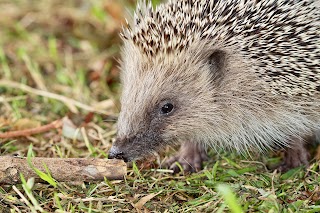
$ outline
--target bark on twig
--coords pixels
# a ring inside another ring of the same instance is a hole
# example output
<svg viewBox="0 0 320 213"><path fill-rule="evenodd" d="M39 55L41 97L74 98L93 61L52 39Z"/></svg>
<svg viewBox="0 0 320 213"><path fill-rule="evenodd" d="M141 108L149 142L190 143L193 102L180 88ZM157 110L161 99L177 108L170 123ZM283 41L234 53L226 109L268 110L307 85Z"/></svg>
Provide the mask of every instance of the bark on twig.
<svg viewBox="0 0 320 213"><path fill-rule="evenodd" d="M34 167L46 173L43 165L45 164L49 170L52 177L59 182L82 181L90 182L95 181L103 181L105 177L110 180L119 179L123 179L126 174L127 167L125 162L121 160L111 159L92 159L70 158L42 158L36 157L32 159L32 163ZM22 173L26 179L33 177L35 177L37 182L44 182L36 174L33 169L29 167L28 163L26 158L14 157L8 156L0 157L0 183L13 184L20 183L20 173Z"/></svg>

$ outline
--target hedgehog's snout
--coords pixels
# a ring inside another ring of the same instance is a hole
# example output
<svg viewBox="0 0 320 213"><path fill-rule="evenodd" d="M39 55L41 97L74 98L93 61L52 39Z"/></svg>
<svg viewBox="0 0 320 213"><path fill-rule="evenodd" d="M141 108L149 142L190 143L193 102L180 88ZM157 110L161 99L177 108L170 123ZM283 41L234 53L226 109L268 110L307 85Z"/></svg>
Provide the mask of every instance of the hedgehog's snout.
<svg viewBox="0 0 320 213"><path fill-rule="evenodd" d="M108 157L110 159L120 159L126 161L124 162L128 162L135 158L132 157L133 152L132 154L133 147L132 149L132 144L136 137L134 136L130 137L118 137L112 146L109 152Z"/></svg>
<svg viewBox="0 0 320 213"><path fill-rule="evenodd" d="M142 159L149 155L154 151L158 151L160 138L159 137L155 137L155 134L137 134L128 136L121 137L117 137L110 150L108 156L109 159L120 159L126 161L124 162L129 162L135 160Z"/></svg>
<svg viewBox="0 0 320 213"><path fill-rule="evenodd" d="M123 161L128 162L128 158L126 157L124 152L119 149L118 147L113 145L110 150L108 156L109 159L116 159L125 160Z"/></svg>

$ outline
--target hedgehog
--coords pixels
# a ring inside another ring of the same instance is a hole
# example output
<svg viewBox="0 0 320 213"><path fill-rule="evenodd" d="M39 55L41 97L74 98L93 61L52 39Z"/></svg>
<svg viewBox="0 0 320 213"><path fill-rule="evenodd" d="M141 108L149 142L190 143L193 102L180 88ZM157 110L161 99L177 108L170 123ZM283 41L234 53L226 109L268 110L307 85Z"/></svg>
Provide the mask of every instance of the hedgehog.
<svg viewBox="0 0 320 213"><path fill-rule="evenodd" d="M164 163L175 171L179 171L177 161L185 171L195 172L201 169L203 161L207 160L206 148L235 150L241 153L264 152L280 148L284 149L285 155L279 170L284 171L295 167L308 165L309 157L306 147L309 138L319 129L320 121L320 11L318 2L310 0L170 0L154 8L147 2L139 2L133 20L122 30L123 45L121 53L121 81L122 85L121 108L117 125L117 136L109 152L109 157L129 161L143 159L162 150L167 146L181 145L180 150Z"/></svg>

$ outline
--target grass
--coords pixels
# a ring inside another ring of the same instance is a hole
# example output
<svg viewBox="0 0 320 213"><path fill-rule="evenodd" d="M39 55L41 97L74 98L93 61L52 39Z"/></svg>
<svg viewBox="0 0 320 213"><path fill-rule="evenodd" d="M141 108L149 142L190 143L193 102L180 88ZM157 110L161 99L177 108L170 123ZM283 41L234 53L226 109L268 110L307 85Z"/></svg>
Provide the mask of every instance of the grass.
<svg viewBox="0 0 320 213"><path fill-rule="evenodd" d="M49 123L67 116L76 124L83 127L82 137L76 139L69 137L59 129L31 136L18 138L0 139L0 155L12 155L27 156L30 143L33 147L33 155L40 157L90 157L105 158L116 132L115 125L119 107L119 90L117 60L121 43L118 35L125 11L133 9L135 2L128 0L117 1L49 0L43 1L29 0L1 0L0 9L0 132L25 129ZM32 179L26 180L22 177L23 183L15 185L0 185L0 212L221 212L320 212L319 163L314 163L306 170L298 168L281 175L267 169L264 165L279 162L279 157L273 154L247 158L234 153L222 151L218 154L210 152L211 160L205 163L203 171L192 175L172 174L167 170L156 169L154 165L136 164L130 167L125 180L115 181L106 180L99 183L34 183ZM88 113L86 106L95 107L96 113ZM50 175L39 173L51 180ZM169 150L160 157L168 155Z"/></svg>

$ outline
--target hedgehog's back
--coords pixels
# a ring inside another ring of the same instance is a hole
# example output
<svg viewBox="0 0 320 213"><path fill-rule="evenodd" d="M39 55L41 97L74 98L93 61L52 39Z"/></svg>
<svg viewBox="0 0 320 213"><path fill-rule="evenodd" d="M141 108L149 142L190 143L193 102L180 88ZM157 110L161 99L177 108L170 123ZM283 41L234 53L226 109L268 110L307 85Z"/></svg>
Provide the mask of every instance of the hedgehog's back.
<svg viewBox="0 0 320 213"><path fill-rule="evenodd" d="M134 24L131 29L124 32L124 37L134 42L146 56L151 58L160 55L164 57L168 54L179 54L195 42L202 40L213 46L217 43L221 43L226 47L232 47L250 62L263 81L269 83L271 93L289 96L311 96L320 92L320 76L319 72L320 56L320 15L319 10L312 1L289 1L265 0L261 1L251 0L246 1L236 0L217 0L213 1L201 0L172 0L153 10L151 6L147 7L138 7L135 17Z"/></svg>

